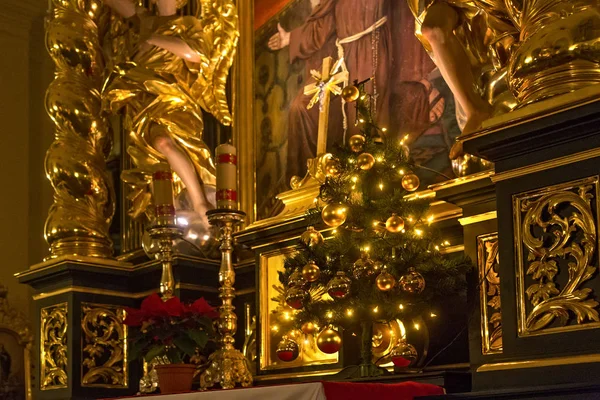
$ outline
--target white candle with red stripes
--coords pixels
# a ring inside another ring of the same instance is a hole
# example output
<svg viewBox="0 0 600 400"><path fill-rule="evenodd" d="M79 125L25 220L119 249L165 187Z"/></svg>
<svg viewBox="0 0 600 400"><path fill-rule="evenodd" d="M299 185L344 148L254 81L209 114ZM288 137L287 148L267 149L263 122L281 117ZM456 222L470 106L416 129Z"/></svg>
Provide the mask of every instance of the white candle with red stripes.
<svg viewBox="0 0 600 400"><path fill-rule="evenodd" d="M218 209L232 209L237 210L237 155L236 148L228 142L217 146L216 151L216 182L217 188L216 197Z"/></svg>
<svg viewBox="0 0 600 400"><path fill-rule="evenodd" d="M158 224L175 224L175 212L173 194L173 176L170 167L167 163L159 163L155 165L152 177L154 202L156 215Z"/></svg>

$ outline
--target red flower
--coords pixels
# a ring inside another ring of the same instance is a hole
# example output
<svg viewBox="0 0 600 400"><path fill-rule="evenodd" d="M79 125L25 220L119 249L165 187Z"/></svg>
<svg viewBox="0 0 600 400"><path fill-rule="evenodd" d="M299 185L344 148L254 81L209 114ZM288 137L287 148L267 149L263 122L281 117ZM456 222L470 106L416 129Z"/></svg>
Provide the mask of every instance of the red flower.
<svg viewBox="0 0 600 400"><path fill-rule="evenodd" d="M124 324L128 326L141 326L142 324L146 319L146 317L144 313L140 310L132 308L126 307L125 309L126 313L126 317L124 321Z"/></svg>
<svg viewBox="0 0 600 400"><path fill-rule="evenodd" d="M158 294L154 293L143 300L140 309L126 308L127 315L124 323L128 326L141 326L143 323L156 318L181 317L187 309L185 307L176 296L166 301L163 301Z"/></svg>
<svg viewBox="0 0 600 400"><path fill-rule="evenodd" d="M200 298L193 303L188 307L188 311L192 313L207 317L212 319L219 318L219 313L217 309L209 305L204 298Z"/></svg>

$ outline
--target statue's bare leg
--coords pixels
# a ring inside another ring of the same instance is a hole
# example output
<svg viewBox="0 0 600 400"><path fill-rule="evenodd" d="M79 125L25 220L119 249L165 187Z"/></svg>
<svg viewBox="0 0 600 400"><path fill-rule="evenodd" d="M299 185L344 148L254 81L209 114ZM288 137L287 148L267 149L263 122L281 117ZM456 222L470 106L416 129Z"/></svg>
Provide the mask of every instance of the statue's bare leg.
<svg viewBox="0 0 600 400"><path fill-rule="evenodd" d="M459 21L459 16L455 9L443 2L438 2L429 8L422 26L422 33L431 46L436 63L443 77L453 93L456 100L466 113L467 121L462 134L468 134L479 128L484 120L490 117L493 108L475 90L476 81L469 59L463 46L453 32ZM462 153L462 148L453 148L450 158L454 158Z"/></svg>
<svg viewBox="0 0 600 400"><path fill-rule="evenodd" d="M205 212L215 207L208 201L204 188L204 185L201 179L197 174L193 165L189 159L185 154L171 138L165 134L157 133L161 128L155 126L153 130L153 143L154 148L166 157L168 162L171 167L177 174L186 186L189 195L194 209L203 218L205 218Z"/></svg>

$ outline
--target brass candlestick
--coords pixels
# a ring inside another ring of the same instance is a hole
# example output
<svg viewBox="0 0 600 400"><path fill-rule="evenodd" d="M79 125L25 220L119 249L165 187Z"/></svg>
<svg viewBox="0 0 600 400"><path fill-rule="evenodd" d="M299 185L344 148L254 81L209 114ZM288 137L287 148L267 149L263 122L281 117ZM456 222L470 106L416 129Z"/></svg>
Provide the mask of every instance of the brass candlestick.
<svg viewBox="0 0 600 400"><path fill-rule="evenodd" d="M220 335L220 348L209 357L209 368L201 375L200 384L201 388L205 389L219 383L223 389L233 389L238 382L244 387L252 386L253 379L247 359L240 351L234 348L234 337L237 327L237 319L232 302L235 297L235 273L232 263L233 240L232 236L235 226L244 221L245 213L236 210L224 209L217 209L206 212L210 224L218 227L220 231L220 249L222 256L221 266L219 271L220 295L222 302L218 324L218 331Z"/></svg>
<svg viewBox="0 0 600 400"><path fill-rule="evenodd" d="M167 300L173 297L174 291L174 280L172 263L173 261L173 241L179 239L183 236L183 229L175 224L168 222L158 217L156 221L148 230L150 237L157 242L158 250L154 255L157 260L161 261L162 265L162 272L160 284L160 292L163 300Z"/></svg>

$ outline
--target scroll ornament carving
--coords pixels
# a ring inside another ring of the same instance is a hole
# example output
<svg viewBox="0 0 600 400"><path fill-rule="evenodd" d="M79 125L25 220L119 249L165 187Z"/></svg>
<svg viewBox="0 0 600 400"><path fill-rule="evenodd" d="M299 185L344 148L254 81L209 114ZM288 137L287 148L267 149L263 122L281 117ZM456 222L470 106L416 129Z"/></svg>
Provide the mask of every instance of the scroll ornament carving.
<svg viewBox="0 0 600 400"><path fill-rule="evenodd" d="M115 388L123 388L128 386L126 348L127 328L123 323L125 312L122 308L108 305L82 304L82 311L82 386L101 386Z"/></svg>
<svg viewBox="0 0 600 400"><path fill-rule="evenodd" d="M45 308L41 310L41 351L40 359L41 367L41 379L40 386L42 390L54 389L67 387L67 364L68 360L67 351L67 331L68 327L67 312L67 303L63 303L57 305Z"/></svg>
<svg viewBox="0 0 600 400"><path fill-rule="evenodd" d="M598 302L591 298L592 288L582 288L582 284L593 276L598 268L590 263L596 249L597 238L595 222L590 203L593 197L591 185L582 185L571 191L566 190L550 192L536 199L527 199L522 202L520 211L525 214L522 227L523 236L522 240L528 251L528 266L526 274L532 277L535 282L526 289L526 294L533 308L527 315L524 328L530 332L538 331L549 326L552 322L560 326L566 326L573 315L578 325L591 321L600 322L599 315L597 310ZM559 272L559 263L562 259L568 264L568 281L560 290L555 279ZM565 206L570 210L570 215L564 216Z"/></svg>

